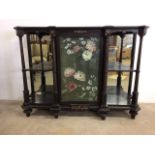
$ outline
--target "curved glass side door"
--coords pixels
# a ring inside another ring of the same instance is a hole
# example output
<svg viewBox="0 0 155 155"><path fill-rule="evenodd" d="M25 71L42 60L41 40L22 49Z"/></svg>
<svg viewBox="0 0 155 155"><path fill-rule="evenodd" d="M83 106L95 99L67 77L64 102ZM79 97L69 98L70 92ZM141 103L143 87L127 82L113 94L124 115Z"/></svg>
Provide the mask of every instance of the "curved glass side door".
<svg viewBox="0 0 155 155"><path fill-rule="evenodd" d="M107 102L108 105L125 105L130 104L131 88L132 83L131 82L131 75L134 70L131 63L132 52L133 44L133 34L127 34L122 37L119 35L111 35L108 39L108 58L109 56L108 63L108 72L107 87L107 91L108 95Z"/></svg>

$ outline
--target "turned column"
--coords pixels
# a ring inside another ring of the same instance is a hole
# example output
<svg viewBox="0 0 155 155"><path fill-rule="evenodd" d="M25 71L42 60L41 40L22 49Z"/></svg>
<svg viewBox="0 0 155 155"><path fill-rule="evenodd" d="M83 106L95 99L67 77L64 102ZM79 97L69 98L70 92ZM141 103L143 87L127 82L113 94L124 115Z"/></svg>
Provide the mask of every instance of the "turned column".
<svg viewBox="0 0 155 155"><path fill-rule="evenodd" d="M135 56L136 42L137 38L137 34L135 32L133 35L132 47L131 54L131 55L130 69L131 69L129 78L128 91L128 101L130 104L131 92L132 84L133 74L134 64Z"/></svg>
<svg viewBox="0 0 155 155"><path fill-rule="evenodd" d="M30 75L31 89L31 96L34 97L34 91L35 93L34 86L34 73L33 75L34 71L31 69L33 69L32 62L32 54L31 45L30 34L27 34L27 45L28 53L29 61Z"/></svg>
<svg viewBox="0 0 155 155"><path fill-rule="evenodd" d="M123 43L125 35L126 34L122 33L120 34L121 40L121 45L120 49L119 62L119 66L118 71L119 69L118 73L117 82L117 93L119 96L121 89L121 79L122 81L121 77L122 71L121 70L122 62L123 48Z"/></svg>
<svg viewBox="0 0 155 155"><path fill-rule="evenodd" d="M53 87L55 88L53 88L55 99L57 102L58 100L58 86L57 81L58 83L57 78L57 68L56 53L56 32L53 30L50 31L51 44L52 48L51 46L52 60L53 61L52 64L51 68L52 66L53 78Z"/></svg>
<svg viewBox="0 0 155 155"><path fill-rule="evenodd" d="M44 91L45 91L46 87L45 89L46 85L46 82L44 68L44 64L43 55L42 42L41 40L43 35L40 33L38 35L39 40L40 52L40 56L41 62L40 60L41 64L41 90Z"/></svg>
<svg viewBox="0 0 155 155"><path fill-rule="evenodd" d="M138 97L139 93L138 90L139 82L140 68L141 60L142 48L143 38L146 33L146 31L147 27L140 27L139 30L138 34L140 38L139 43L138 54L137 59L136 72L135 79L134 88L132 96L132 101L130 113L131 114L131 118L133 118L134 119L140 108L139 109L138 102Z"/></svg>
<svg viewBox="0 0 155 155"><path fill-rule="evenodd" d="M16 30L18 38L19 38L20 51L21 59L22 69L23 83L24 90L23 91L24 101L24 105L28 104L29 102L29 93L27 81L26 70L25 63L24 54L23 47L22 38L24 34L24 32L20 30Z"/></svg>
<svg viewBox="0 0 155 155"><path fill-rule="evenodd" d="M107 101L107 86L108 70L108 36L110 36L110 32L107 30L103 28L102 33L103 38L102 39L102 51L104 51L100 53L100 63L99 63L101 67L101 73L100 77L101 77L99 89L100 93L101 91L99 98L99 102L100 102L98 114L100 115L102 119L105 119L106 117L107 112L108 114Z"/></svg>

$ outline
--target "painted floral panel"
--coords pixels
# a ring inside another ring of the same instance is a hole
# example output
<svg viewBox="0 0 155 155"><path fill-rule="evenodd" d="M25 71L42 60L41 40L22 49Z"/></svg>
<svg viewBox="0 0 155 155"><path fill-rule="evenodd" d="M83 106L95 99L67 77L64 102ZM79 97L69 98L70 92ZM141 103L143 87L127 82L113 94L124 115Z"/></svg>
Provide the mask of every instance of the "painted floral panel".
<svg viewBox="0 0 155 155"><path fill-rule="evenodd" d="M98 69L99 57L100 47L99 49L100 43L100 38L98 37L60 37L60 47L61 67L61 100L64 101L97 101L98 87Z"/></svg>

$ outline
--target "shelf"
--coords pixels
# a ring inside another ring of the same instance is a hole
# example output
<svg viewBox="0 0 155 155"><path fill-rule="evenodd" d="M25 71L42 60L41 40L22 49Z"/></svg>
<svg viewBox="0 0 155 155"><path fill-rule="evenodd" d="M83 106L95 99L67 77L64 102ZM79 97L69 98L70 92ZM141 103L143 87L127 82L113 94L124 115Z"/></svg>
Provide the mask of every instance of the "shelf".
<svg viewBox="0 0 155 155"><path fill-rule="evenodd" d="M125 93L121 87L121 89L119 95L117 92L117 88L113 86L108 86L107 89L107 104L110 105L128 105L128 95L126 92Z"/></svg>
<svg viewBox="0 0 155 155"><path fill-rule="evenodd" d="M33 63L32 68L28 69L24 69L27 71L42 71L42 67L40 62L39 64L34 64ZM52 62L44 62L44 67L43 71L52 71L53 69L53 67Z"/></svg>
<svg viewBox="0 0 155 155"><path fill-rule="evenodd" d="M42 41L41 40L41 44L49 44L50 42L46 40ZM39 44L39 40L35 41L31 41L30 44Z"/></svg>
<svg viewBox="0 0 155 155"><path fill-rule="evenodd" d="M121 95L111 94L113 95L109 94L107 96L107 104L110 105L128 105L127 96L123 95L125 96Z"/></svg>
<svg viewBox="0 0 155 155"><path fill-rule="evenodd" d="M34 97L34 101L32 98L31 102L37 104L52 104L53 101L54 103L54 97L53 86L46 86L46 90L45 88L46 91L44 92L40 90L39 89L36 93L35 91Z"/></svg>
<svg viewBox="0 0 155 155"><path fill-rule="evenodd" d="M115 105L117 106L122 105L129 105L128 102L127 97L127 93L122 90L124 89L121 89L119 96L117 93L116 87L112 86L108 86L110 87L107 87L107 104L108 106ZM54 101L54 96L53 87L51 86L46 86L46 91L44 92L41 91L41 89L36 92L35 91L34 100L31 100L32 103L37 104L52 104L55 100Z"/></svg>
<svg viewBox="0 0 155 155"><path fill-rule="evenodd" d="M135 69L131 69L129 65L120 64L119 62L114 62L116 63L109 63L108 66L108 72L135 72L136 70Z"/></svg>

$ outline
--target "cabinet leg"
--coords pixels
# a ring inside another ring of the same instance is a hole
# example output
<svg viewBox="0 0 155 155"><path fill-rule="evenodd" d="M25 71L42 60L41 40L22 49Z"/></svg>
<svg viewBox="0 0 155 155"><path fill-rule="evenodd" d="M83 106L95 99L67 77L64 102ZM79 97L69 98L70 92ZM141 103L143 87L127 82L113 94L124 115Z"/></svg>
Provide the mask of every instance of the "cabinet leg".
<svg viewBox="0 0 155 155"><path fill-rule="evenodd" d="M54 118L57 119L58 119L59 115L58 111L57 113L54 113Z"/></svg>
<svg viewBox="0 0 155 155"><path fill-rule="evenodd" d="M137 114L138 116L138 112L140 109L141 108L137 105L132 105L130 110L129 113L131 117L131 119L135 119L136 117Z"/></svg>
<svg viewBox="0 0 155 155"><path fill-rule="evenodd" d="M99 111L98 110L97 115L101 117L102 120L105 120L106 119L107 111Z"/></svg>
<svg viewBox="0 0 155 155"><path fill-rule="evenodd" d="M30 116L31 113L29 112L25 112L27 117L31 117Z"/></svg>
<svg viewBox="0 0 155 155"><path fill-rule="evenodd" d="M24 112L28 118L29 117L30 117L32 110L33 109L25 109Z"/></svg>
<svg viewBox="0 0 155 155"><path fill-rule="evenodd" d="M134 111L130 110L129 112L131 119L135 119L137 114L139 113L136 111Z"/></svg>
<svg viewBox="0 0 155 155"><path fill-rule="evenodd" d="M135 114L131 114L131 119L135 119L136 117L136 115Z"/></svg>
<svg viewBox="0 0 155 155"><path fill-rule="evenodd" d="M100 114L101 119L104 120L106 119L106 115L104 114Z"/></svg>
<svg viewBox="0 0 155 155"><path fill-rule="evenodd" d="M100 119L104 120L106 119L106 115L107 115L109 111L108 107L104 107L100 108L97 112L97 114L102 118Z"/></svg>

